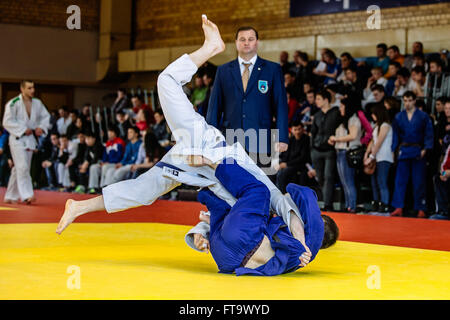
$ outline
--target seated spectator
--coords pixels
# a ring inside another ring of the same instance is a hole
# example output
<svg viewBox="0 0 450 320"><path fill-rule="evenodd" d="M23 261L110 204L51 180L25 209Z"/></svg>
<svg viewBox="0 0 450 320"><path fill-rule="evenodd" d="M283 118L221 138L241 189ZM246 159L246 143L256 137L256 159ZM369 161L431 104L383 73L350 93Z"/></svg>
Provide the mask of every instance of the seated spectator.
<svg viewBox="0 0 450 320"><path fill-rule="evenodd" d="M339 108L340 113L343 118L341 123L335 131L335 135L331 135L328 141L328 143L336 148L337 158L337 168L341 183L343 187L345 198L345 207L348 213L356 213L357 197L357 192L355 182L355 169L349 166L346 155L347 151L361 146L362 128L357 112L358 111L357 102L347 98L342 101Z"/></svg>
<svg viewBox="0 0 450 320"><path fill-rule="evenodd" d="M59 135L65 135L67 132L68 126L72 123L72 119L69 117L69 113L68 110L66 106L63 106L58 109L59 118L56 122L57 132L58 130Z"/></svg>
<svg viewBox="0 0 450 320"><path fill-rule="evenodd" d="M412 44L412 54L405 57L404 64L403 66L406 67L411 73L412 69L417 65L414 62L414 55L417 54L422 54L423 56L423 52L424 48L422 42L419 42L417 41Z"/></svg>
<svg viewBox="0 0 450 320"><path fill-rule="evenodd" d="M280 54L279 61L282 71L283 75L290 71L294 67L294 63L290 62L289 61L289 55L287 51L282 51Z"/></svg>
<svg viewBox="0 0 450 320"><path fill-rule="evenodd" d="M6 149L8 145L9 141L8 143L9 134L1 125L0 128L0 186L6 186L7 184L7 179L6 179L8 175L7 170L7 160Z"/></svg>
<svg viewBox="0 0 450 320"><path fill-rule="evenodd" d="M426 218L426 192L424 187L426 170L425 155L432 150L434 141L433 134L433 127L430 118L426 113L416 109L416 97L413 92L409 91L404 94L403 99L405 110L397 114L392 124L393 134L393 140L391 148L393 152L399 149L394 192L391 204L396 209L390 214L393 216L403 216L404 199L409 178L412 177L414 196L414 209L418 211L418 218Z"/></svg>
<svg viewBox="0 0 450 320"><path fill-rule="evenodd" d="M389 73L389 78L387 78L387 82L385 86L385 90L386 96L392 96L394 92L395 87L395 83L397 80L397 75L400 69L401 69L401 65L397 62L392 60L389 64L389 68L388 75Z"/></svg>
<svg viewBox="0 0 450 320"><path fill-rule="evenodd" d="M196 107L205 100L207 91L208 89L205 85L201 76L197 75L195 75L193 85L194 83L194 87L191 94L191 102L194 106L194 108L198 108Z"/></svg>
<svg viewBox="0 0 450 320"><path fill-rule="evenodd" d="M411 88L412 86L412 91L419 97L424 97L425 86L426 78L426 73L424 68L420 66L415 66L412 70L411 75L412 83Z"/></svg>
<svg viewBox="0 0 450 320"><path fill-rule="evenodd" d="M338 108L330 108L331 95L327 90L323 90L316 94L316 105L321 110L315 113L311 129L311 154L313 169L308 175L311 178L317 177L320 186L322 190L323 199L325 206L324 211L333 211L333 200L334 182L336 163L336 153L333 146L328 143L330 136L335 135L336 130L342 121L340 113Z"/></svg>
<svg viewBox="0 0 450 320"><path fill-rule="evenodd" d="M323 59L326 64L326 68L324 71L315 69L314 74L325 78L323 82L325 86L326 85L336 83L336 79L341 68L337 61L337 58L335 54L332 50L329 49L325 50L325 51L323 55Z"/></svg>
<svg viewBox="0 0 450 320"><path fill-rule="evenodd" d="M59 149L57 161L57 167L58 185L64 192L70 191L71 188L74 187L74 182L70 178L70 174L69 167L73 164L73 160L76 156L77 148L77 143L73 142L68 139L67 135L61 135L59 138Z"/></svg>
<svg viewBox="0 0 450 320"><path fill-rule="evenodd" d="M300 121L304 126L304 128L307 132L307 126L310 126L312 123L312 117L319 109L315 104L315 92L311 90L307 93L306 100L297 110L294 114L292 118L292 122L296 121L296 122Z"/></svg>
<svg viewBox="0 0 450 320"><path fill-rule="evenodd" d="M398 71L397 75L397 79L395 82L395 88L393 94L395 96L403 96L403 94L407 91L413 91L414 89L414 83L408 70L408 69L403 67Z"/></svg>
<svg viewBox="0 0 450 320"><path fill-rule="evenodd" d="M70 179L72 187L81 185L79 170L84 161L85 155L87 149L86 138L86 134L83 130L78 133L77 139L73 140L72 141L77 143L76 148L76 156L70 161L69 166L69 171ZM75 188L74 192L80 193L80 189ZM82 193L84 193L84 189Z"/></svg>
<svg viewBox="0 0 450 320"><path fill-rule="evenodd" d="M365 86L365 85L362 79L358 76L356 67L351 66L347 68L346 68L344 72L345 72L345 79L344 77L340 84L343 88L343 92L349 97L351 96L360 101L363 99L363 93Z"/></svg>
<svg viewBox="0 0 450 320"><path fill-rule="evenodd" d="M129 109L131 108L131 104L129 98L128 100L126 89L120 87L117 91L117 96L112 106L111 107L111 114L115 114L120 111L124 111ZM84 113L85 117L87 116L87 112L83 109L83 115Z"/></svg>
<svg viewBox="0 0 450 320"><path fill-rule="evenodd" d="M151 126L155 122L154 118L154 114L147 109L140 109L137 114L136 117L136 121L135 126L138 127L140 131L144 131Z"/></svg>
<svg viewBox="0 0 450 320"><path fill-rule="evenodd" d="M400 112L401 107L401 103L400 102L397 98L393 97L387 97L384 101L383 103L385 107L388 112L390 121L388 122L392 123L397 113Z"/></svg>
<svg viewBox="0 0 450 320"><path fill-rule="evenodd" d="M340 57L340 61L341 63L340 68L340 72L337 77L336 80L338 82L345 80L345 71L351 67L355 69L357 68L357 64L353 57L350 53L346 52L344 52Z"/></svg>
<svg viewBox="0 0 450 320"><path fill-rule="evenodd" d="M425 55L422 53L415 53L413 56L413 63L414 67L423 67L426 73L429 69L429 66L427 62L426 63Z"/></svg>
<svg viewBox="0 0 450 320"><path fill-rule="evenodd" d="M82 118L83 122L87 124L88 123L92 120L90 114L92 107L90 103L85 103L82 108L79 117Z"/></svg>
<svg viewBox="0 0 450 320"><path fill-rule="evenodd" d="M91 131L88 131L85 136L86 136L86 148L81 164L78 169L77 173L78 177L78 185L75 190L75 192L80 193L84 193L88 186L88 182L90 167L92 165L97 164L101 161L103 153L103 146L97 137L97 135ZM90 193L95 193L97 190L90 190Z"/></svg>
<svg viewBox="0 0 450 320"><path fill-rule="evenodd" d="M448 99L446 96L441 96L436 99L435 108L435 123L440 121L440 119L445 120L447 120L444 118L446 118L444 110L445 109L445 105Z"/></svg>
<svg viewBox="0 0 450 320"><path fill-rule="evenodd" d="M155 111L154 115L155 119L155 123L153 126L153 132L160 146L166 149L170 148L170 134L168 128L167 123L165 119L163 111L159 109ZM144 132L146 131L141 131L141 135Z"/></svg>
<svg viewBox="0 0 450 320"><path fill-rule="evenodd" d="M280 154L280 161L278 171L276 177L276 184L282 193L286 193L286 186L291 182L297 182L297 171L301 173L300 179L298 182L301 185L305 185L307 180L307 171L306 164L311 162L310 157L310 140L307 134L305 133L303 124L299 121L294 121L291 126L291 131L292 135L289 140L287 151Z"/></svg>
<svg viewBox="0 0 450 320"><path fill-rule="evenodd" d="M394 61L398 62L403 68L405 58L404 56L400 54L400 50L399 50L398 46L394 45L390 47L389 47L387 51L387 56L389 57L390 61Z"/></svg>
<svg viewBox="0 0 450 320"><path fill-rule="evenodd" d="M153 111L148 105L144 103L143 97L140 95L134 95L131 100L133 106L132 110L135 115L137 115L138 114L140 110L144 110L149 113L149 117L147 118L150 122L150 124L153 124Z"/></svg>
<svg viewBox="0 0 450 320"><path fill-rule="evenodd" d="M106 186L106 177L111 175L115 169L115 165L121 161L123 157L125 146L125 142L120 138L118 136L119 133L117 127L110 126L107 132L108 138L105 149L104 149L102 158L100 163L95 163L89 166L89 193L97 193L100 187L102 188Z"/></svg>
<svg viewBox="0 0 450 320"><path fill-rule="evenodd" d="M59 138L59 134L56 132L52 132L50 136L51 146L51 151L48 158L45 159L42 163L42 168L44 168L47 179L48 187L44 188L44 190L57 190L58 184L58 158L60 146Z"/></svg>
<svg viewBox="0 0 450 320"><path fill-rule="evenodd" d="M287 91L289 90L291 98L297 100L295 101L300 101L301 97L304 96L300 90L300 86L299 88L297 81L296 83L295 73L292 71L290 71L284 74L284 78L285 82L285 87Z"/></svg>
<svg viewBox="0 0 450 320"><path fill-rule="evenodd" d="M295 84L297 88L303 88L306 83L312 84L314 80L313 73L313 62L309 61L308 54L304 52L300 51L296 51L294 54L294 60L295 66L290 70L295 72ZM304 97L306 95L302 94L300 98ZM303 93L306 92L304 89ZM307 91L311 89L310 87Z"/></svg>
<svg viewBox="0 0 450 320"><path fill-rule="evenodd" d="M388 56L387 58L387 45L383 43L381 43L376 46L376 57L374 58L367 58L364 60L359 62L357 66L363 66L365 65L371 69L374 68L379 67L382 69L382 73L383 75L387 73L388 71L389 63L390 61Z"/></svg>
<svg viewBox="0 0 450 320"><path fill-rule="evenodd" d="M440 58L442 62L442 68L443 72L450 72L449 54L449 51L446 49L442 49L440 52Z"/></svg>
<svg viewBox="0 0 450 320"><path fill-rule="evenodd" d="M375 171L371 177L371 181L373 197L372 207L371 210L384 213L390 213L390 207L389 205L390 197L388 182L389 171L394 161L393 154L391 149L392 141L392 129L390 123L390 118L388 112L384 106L380 105L376 105L371 109L372 118L375 123L373 138L367 148L364 158L364 164L367 165L374 160L376 163L376 167Z"/></svg>
<svg viewBox="0 0 450 320"><path fill-rule="evenodd" d="M373 84L369 90L366 88L364 91L364 100L362 101L362 105L365 109L367 113L371 110L367 107L369 104L376 103L382 103L385 98L385 90L383 85L379 84Z"/></svg>
<svg viewBox="0 0 450 320"><path fill-rule="evenodd" d="M288 120L289 124L291 122L294 115L298 109L299 108L299 104L297 98L296 100L295 95L292 88L286 88L287 97L288 107Z"/></svg>
<svg viewBox="0 0 450 320"><path fill-rule="evenodd" d="M130 171L132 172L132 178L134 179L148 170L161 160L165 152L158 142L157 138L152 131L153 130L148 129L147 131L142 132L143 138L143 142L140 146L135 164L131 165Z"/></svg>
<svg viewBox="0 0 450 320"><path fill-rule="evenodd" d="M80 129L76 126L76 122L78 119L78 111L76 110L72 110L69 112L69 116L71 120L71 122L67 129L66 134L67 135L69 140L77 139L78 134L80 131Z"/></svg>
<svg viewBox="0 0 450 320"><path fill-rule="evenodd" d="M210 97L211 95L211 91L213 84L215 75L211 72L205 72L202 77L203 82L207 89L206 92L205 98L202 102L197 105L197 112L201 114L204 117L206 117L208 109Z"/></svg>
<svg viewBox="0 0 450 320"><path fill-rule="evenodd" d="M127 138L127 134L128 130L132 125L129 120L128 115L123 112L124 111L120 111L116 113L116 123L117 127L119 130L119 137L123 140L125 141Z"/></svg>
<svg viewBox="0 0 450 320"><path fill-rule="evenodd" d="M133 126L128 129L127 137L128 142L126 146L125 153L121 161L115 164L115 170L112 169L108 170L108 173L105 178L105 185L109 185L120 181L125 180L131 171L131 166L136 163L137 158L139 149L142 142L139 138L139 129Z"/></svg>

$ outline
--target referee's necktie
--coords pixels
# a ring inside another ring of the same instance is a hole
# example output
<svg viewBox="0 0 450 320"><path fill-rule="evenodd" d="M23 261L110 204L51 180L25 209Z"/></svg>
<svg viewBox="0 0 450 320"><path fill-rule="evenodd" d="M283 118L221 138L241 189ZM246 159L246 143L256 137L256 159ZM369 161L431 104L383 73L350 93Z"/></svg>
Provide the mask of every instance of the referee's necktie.
<svg viewBox="0 0 450 320"><path fill-rule="evenodd" d="M249 78L249 73L250 75L249 68L251 64L252 63L241 63L243 64L245 68L242 74L242 77L243 89L245 93L248 84Z"/></svg>

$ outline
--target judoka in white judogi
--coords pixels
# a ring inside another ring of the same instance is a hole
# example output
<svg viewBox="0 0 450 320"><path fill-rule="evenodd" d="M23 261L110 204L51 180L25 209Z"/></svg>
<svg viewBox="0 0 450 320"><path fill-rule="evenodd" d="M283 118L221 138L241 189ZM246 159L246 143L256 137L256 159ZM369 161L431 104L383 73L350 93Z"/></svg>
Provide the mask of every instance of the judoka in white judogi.
<svg viewBox="0 0 450 320"><path fill-rule="evenodd" d="M9 139L10 150L14 164L12 169L4 199L7 201L30 200L34 195L32 182L30 174L30 168L33 151L37 148L37 141L34 134L25 135L28 129L35 131L39 127L45 136L50 128L50 115L41 100L36 98L32 98L30 115L28 113L23 98L22 94L10 100L6 105L3 120L3 125L10 134Z"/></svg>
<svg viewBox="0 0 450 320"><path fill-rule="evenodd" d="M207 124L204 118L194 110L192 105L183 91L182 86L190 80L197 70L197 66L192 61L189 56L185 54L168 66L158 78L158 94L165 117L176 141L176 145L165 155L159 163L136 179L122 181L103 188L104 205L108 214L134 207L151 204L160 196L168 192L182 183L200 187L207 187L219 197L232 206L236 200L218 181L214 174L214 170L208 166L194 167L187 164L186 157L190 155L200 155L214 162L227 158L232 158L241 166L266 185L271 193L271 209L283 218L287 225L290 226L290 214L291 210L301 219L299 210L288 194L284 196L264 173L251 159L239 143L228 146L225 142L225 138L219 130ZM187 236L186 240L191 247L195 249L191 236Z"/></svg>

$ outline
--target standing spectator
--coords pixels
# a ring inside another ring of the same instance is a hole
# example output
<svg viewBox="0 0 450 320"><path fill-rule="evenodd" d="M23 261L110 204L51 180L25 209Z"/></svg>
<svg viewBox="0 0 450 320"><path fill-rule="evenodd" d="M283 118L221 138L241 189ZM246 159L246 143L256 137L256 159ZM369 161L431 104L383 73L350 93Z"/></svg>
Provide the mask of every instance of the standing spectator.
<svg viewBox="0 0 450 320"><path fill-rule="evenodd" d="M434 184L436 196L436 214L431 215L429 219L438 220L450 220L449 211L449 201L448 201L450 194L450 144L445 151L445 156L442 163L439 173L434 178Z"/></svg>
<svg viewBox="0 0 450 320"><path fill-rule="evenodd" d="M69 114L68 110L66 106L63 106L58 109L59 118L56 123L57 129L60 136L62 135L66 135L67 131L67 129L72 122L72 120L69 116Z"/></svg>
<svg viewBox="0 0 450 320"><path fill-rule="evenodd" d="M299 184L304 185L306 184L307 176L307 171L306 164L311 162L310 157L310 140L307 134L305 133L303 124L299 121L294 121L291 126L291 131L292 135L289 141L289 146L287 151L280 154L280 158L279 169L276 178L276 183L281 192L286 194L286 187L289 183L297 180L297 172L301 173Z"/></svg>
<svg viewBox="0 0 450 320"><path fill-rule="evenodd" d="M371 109L372 118L375 123L375 126L373 134L373 139L370 143L366 151L364 158L364 164L368 165L371 161L376 161L376 168L374 173L371 177L371 181L373 196L372 210L384 213L389 213L390 209L389 204L390 196L388 183L389 171L394 161L393 154L391 149L393 132L390 123L390 118L388 112L384 106L380 105L376 105Z"/></svg>
<svg viewBox="0 0 450 320"><path fill-rule="evenodd" d="M322 189L323 199L326 211L332 211L334 181L336 166L336 153L333 146L328 143L330 137L335 134L337 128L341 122L341 116L338 108L330 108L331 95L327 90L323 90L316 94L316 105L321 110L315 113L311 129L312 143L312 147L311 156L314 169L310 174L310 178L317 176L320 185Z"/></svg>
<svg viewBox="0 0 450 320"><path fill-rule="evenodd" d="M227 129L237 130L241 129L248 133L257 132L257 141L240 141L253 159L261 166L269 167L271 163L264 163L260 162L262 154L271 155L271 135L272 121L275 117L275 123L273 127L279 130L279 138L278 151L283 152L287 150L288 134L287 94L284 85L283 77L280 65L257 57L258 39L258 33L253 27L241 27L236 31L235 41L238 54L238 58L218 68L206 119L208 123L223 131ZM260 132L266 132L266 138L260 137ZM266 140L260 142L260 138Z"/></svg>
<svg viewBox="0 0 450 320"><path fill-rule="evenodd" d="M337 157L337 168L341 183L343 187L345 198L345 204L347 212L352 213L356 213L357 197L357 192L355 182L355 169L349 166L346 155L347 151L361 146L362 128L357 112L358 110L357 103L348 98L341 101L339 109L342 118L342 122L336 130L336 134L331 136L330 137L328 143L335 146Z"/></svg>
<svg viewBox="0 0 450 320"><path fill-rule="evenodd" d="M414 62L414 55L421 54L423 55L423 50L424 50L422 42L419 42L417 41L413 43L412 48L412 54L405 57L404 62L404 67L408 69L411 72L414 67L416 67L416 65Z"/></svg>
<svg viewBox="0 0 450 320"><path fill-rule="evenodd" d="M111 107L111 114L115 114L120 111L124 111L130 108L131 106L130 101L127 96L126 89L120 87L117 91L117 96L112 106Z"/></svg>
<svg viewBox="0 0 450 320"><path fill-rule="evenodd" d="M33 186L30 171L32 157L33 153L37 148L37 142L35 136L39 137L46 136L50 126L50 115L41 100L34 98L35 89L33 81L27 80L22 80L20 87L21 94L7 102L5 108L5 112L3 118L3 126L9 133L9 146L14 166L12 169L6 192L4 198L5 203L17 202L19 198L27 204L31 204L34 197Z"/></svg>
<svg viewBox="0 0 450 320"><path fill-rule="evenodd" d="M96 135L96 134L89 130L86 134L86 150L84 154L83 160L79 168L78 173L78 177L79 185L76 187L75 192L80 193L84 193L88 185L88 180L89 176L90 166L98 163L101 161L103 153L103 147ZM89 193L94 193L97 191L93 188Z"/></svg>
<svg viewBox="0 0 450 320"><path fill-rule="evenodd" d="M279 61L280 59L280 64L282 71L283 74L285 74L290 71L294 67L294 63L290 62L289 61L289 55L287 51L282 51L280 54Z"/></svg>
<svg viewBox="0 0 450 320"><path fill-rule="evenodd" d="M383 43L381 43L376 46L376 53L377 57L373 58L368 58L358 63L358 66L363 66L365 65L371 69L375 67L381 67L382 71L382 74L386 74L388 72L389 62L390 61L386 54L387 52L387 45Z"/></svg>
<svg viewBox="0 0 450 320"><path fill-rule="evenodd" d="M400 111L400 102L394 97L387 97L384 101L384 103L383 103L387 111L388 111L390 123L391 123L394 121L395 117Z"/></svg>
<svg viewBox="0 0 450 320"><path fill-rule="evenodd" d="M418 218L425 218L426 203L425 196L425 173L426 171L424 155L433 148L433 127L429 116L424 112L415 108L416 97L413 92L409 91L404 94L403 99L405 110L397 114L392 125L393 133L392 151L395 152L399 147L397 172L396 173L394 195L391 203L395 210L390 214L393 216L402 216L406 189L410 175L412 177L414 196L414 209L418 211Z"/></svg>
<svg viewBox="0 0 450 320"><path fill-rule="evenodd" d="M111 175L115 169L115 165L121 161L123 157L125 147L125 143L122 139L118 137L118 131L117 127L109 127L107 132L108 136L108 140L100 163L96 163L92 164L89 168L89 193L96 193L99 191L99 187L103 187L106 186L106 177Z"/></svg>
<svg viewBox="0 0 450 320"><path fill-rule="evenodd" d="M108 185L124 180L131 171L131 166L136 163L137 158L139 149L142 142L139 138L139 129L133 126L128 129L128 142L125 149L125 153L121 161L115 164L115 170L109 170L107 175L106 175L104 184Z"/></svg>

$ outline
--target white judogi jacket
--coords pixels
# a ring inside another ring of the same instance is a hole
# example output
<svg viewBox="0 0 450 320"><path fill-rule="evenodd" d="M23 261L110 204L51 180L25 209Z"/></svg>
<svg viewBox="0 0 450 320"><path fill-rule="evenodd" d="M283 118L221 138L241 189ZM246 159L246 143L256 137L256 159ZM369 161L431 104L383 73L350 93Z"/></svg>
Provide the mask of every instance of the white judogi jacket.
<svg viewBox="0 0 450 320"><path fill-rule="evenodd" d="M46 135L50 127L50 115L43 103L39 99L35 98L32 99L32 105L30 117L28 116L25 105L21 93L20 95L12 99L7 103L3 119L3 125L10 134L10 138L9 139L11 147L22 147L26 149L33 150L37 149L37 142L34 135L25 136L24 134L27 129L35 130L37 128L41 128Z"/></svg>

